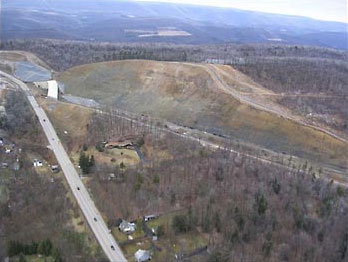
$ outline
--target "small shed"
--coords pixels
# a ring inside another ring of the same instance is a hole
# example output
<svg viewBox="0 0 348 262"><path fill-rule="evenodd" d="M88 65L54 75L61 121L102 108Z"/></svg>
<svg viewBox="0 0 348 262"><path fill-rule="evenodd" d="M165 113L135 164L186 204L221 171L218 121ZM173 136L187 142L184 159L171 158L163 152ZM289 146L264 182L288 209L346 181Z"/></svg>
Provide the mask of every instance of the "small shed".
<svg viewBox="0 0 348 262"><path fill-rule="evenodd" d="M145 222L147 222L155 219L158 217L155 215L146 215L148 216L144 216L143 218Z"/></svg>
<svg viewBox="0 0 348 262"><path fill-rule="evenodd" d="M135 254L135 260L138 262L148 261L151 260L151 256L149 251L139 249Z"/></svg>
<svg viewBox="0 0 348 262"><path fill-rule="evenodd" d="M42 167L43 165L42 161L35 159L33 162L34 167Z"/></svg>

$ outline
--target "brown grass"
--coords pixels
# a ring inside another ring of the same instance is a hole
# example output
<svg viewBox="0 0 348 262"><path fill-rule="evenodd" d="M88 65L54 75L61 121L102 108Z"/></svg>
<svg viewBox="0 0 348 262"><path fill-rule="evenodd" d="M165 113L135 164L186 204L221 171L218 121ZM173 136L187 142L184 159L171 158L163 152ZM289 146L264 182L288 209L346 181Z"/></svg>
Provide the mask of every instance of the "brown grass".
<svg viewBox="0 0 348 262"><path fill-rule="evenodd" d="M148 114L154 117L165 119L212 132L227 134L241 141L251 143L280 153L284 152L322 164L343 169L347 167L347 158L348 145L330 136L302 125L294 121L284 119L273 114L258 110L241 103L229 94L220 89L211 77L204 65L148 61L141 60L137 61L132 60L85 65L73 68L59 75L58 79L66 84L68 93L95 99L102 103L112 105L122 109L138 113ZM267 90L256 84L246 76L233 69L221 66L222 76L228 84L240 90L247 90L255 92L267 92Z"/></svg>

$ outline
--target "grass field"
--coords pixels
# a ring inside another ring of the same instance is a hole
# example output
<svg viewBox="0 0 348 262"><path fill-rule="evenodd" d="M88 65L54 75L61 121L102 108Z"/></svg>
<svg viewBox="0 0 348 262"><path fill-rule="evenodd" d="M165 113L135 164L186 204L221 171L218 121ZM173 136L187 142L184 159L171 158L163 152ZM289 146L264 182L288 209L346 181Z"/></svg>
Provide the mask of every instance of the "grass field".
<svg viewBox="0 0 348 262"><path fill-rule="evenodd" d="M85 142L87 131L87 125L89 124L91 115L94 111L77 105L75 105L44 99L38 99L38 101L43 108L44 108L56 130L58 135L63 142L69 146L69 150L78 150Z"/></svg>
<svg viewBox="0 0 348 262"><path fill-rule="evenodd" d="M202 66L187 64L147 61L121 61L86 65L73 68L59 75L58 79L65 83L67 93L94 99L100 103L112 105L122 109L140 114L148 114L154 117L160 118L179 123L183 125L195 127L214 133L230 135L235 139L254 144L281 153L283 152L321 164L342 170L347 169L347 159L348 145L330 136L297 123L260 110L255 109L238 101L231 96L218 89L212 78ZM234 85L236 89L245 90L252 81L245 76L231 74L230 79L224 74L224 79Z"/></svg>

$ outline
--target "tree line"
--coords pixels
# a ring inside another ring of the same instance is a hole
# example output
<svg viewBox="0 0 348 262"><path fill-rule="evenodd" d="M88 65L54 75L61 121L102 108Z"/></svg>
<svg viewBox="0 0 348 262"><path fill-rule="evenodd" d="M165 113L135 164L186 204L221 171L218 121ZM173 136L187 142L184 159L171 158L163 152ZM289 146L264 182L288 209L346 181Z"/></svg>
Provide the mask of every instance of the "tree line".
<svg viewBox="0 0 348 262"><path fill-rule="evenodd" d="M45 239L45 240L38 242L33 242L29 244L24 244L18 241L10 241L8 244L8 248L7 252L9 257L18 256L20 256L20 260L25 261L24 255L34 255L38 254L43 255L47 257L52 256L54 262L61 262L63 261L61 257L60 253L58 249L54 247L50 239Z"/></svg>

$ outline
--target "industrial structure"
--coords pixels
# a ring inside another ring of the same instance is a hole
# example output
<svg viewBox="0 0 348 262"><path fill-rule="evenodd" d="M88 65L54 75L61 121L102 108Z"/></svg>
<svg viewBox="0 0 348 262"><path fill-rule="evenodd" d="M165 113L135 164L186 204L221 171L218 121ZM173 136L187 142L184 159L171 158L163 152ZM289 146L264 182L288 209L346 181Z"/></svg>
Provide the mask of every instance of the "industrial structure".
<svg viewBox="0 0 348 262"><path fill-rule="evenodd" d="M55 80L49 80L51 81L35 82L34 81L35 86L42 89L48 90L47 97L53 98L54 99L58 99L59 91L58 82Z"/></svg>

